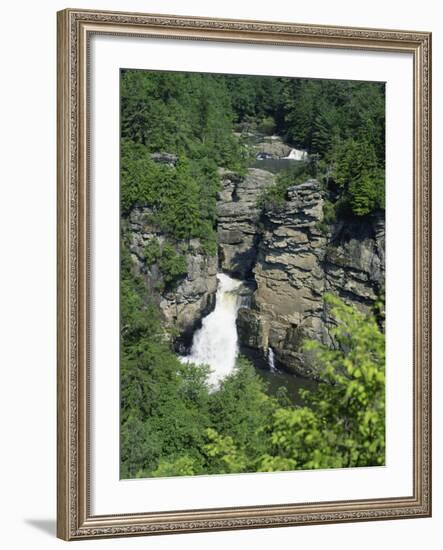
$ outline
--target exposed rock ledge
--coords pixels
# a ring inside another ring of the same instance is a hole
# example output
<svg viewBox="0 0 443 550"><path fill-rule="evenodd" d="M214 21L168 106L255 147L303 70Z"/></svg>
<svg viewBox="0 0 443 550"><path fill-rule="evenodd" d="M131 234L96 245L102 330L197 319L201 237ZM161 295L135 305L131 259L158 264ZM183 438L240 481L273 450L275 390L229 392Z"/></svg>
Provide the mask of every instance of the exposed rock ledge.
<svg viewBox="0 0 443 550"><path fill-rule="evenodd" d="M155 296L168 326L177 330L182 336L176 343L179 350L184 352L202 318L213 309L217 284L216 273L220 269L248 282L245 291L250 297L243 301L251 306L239 309L237 323L241 353L266 360L268 348L272 346L277 366L303 376L315 377L319 375L302 352L301 345L304 338L314 338L329 344L331 322L324 307L322 297L325 292L331 292L362 309L367 309L377 297L384 282L384 218L381 213L369 219L336 223L327 236L320 230L323 214L324 195L320 184L314 179L288 189L287 200L279 210L261 210L257 201L265 189L275 185L275 174L251 167L245 177L220 169L223 186L217 197L219 256L206 257L197 238L184 243L188 272L173 290L160 292L162 277L157 265L148 266L145 257L146 246L155 238L163 246L165 237L150 221L152 214L149 208L134 208L128 219L129 247L136 271L142 276L150 293Z"/></svg>
<svg viewBox="0 0 443 550"><path fill-rule="evenodd" d="M139 207L133 209L129 217L130 252L137 273L143 277L147 288L156 299L167 324L170 328L174 327L181 336L176 343L178 348L183 347L182 352L190 344L193 333L204 316L213 308L217 283L216 275L218 268L218 261L217 256L209 257L203 252L199 239L193 239L181 242L188 249L184 254L187 265L187 276L181 279L173 290L158 292L158 286L163 282L161 273L156 264L148 267L145 257L146 246L155 238L162 247L166 239L161 231L149 221L152 215L151 210L146 207Z"/></svg>
<svg viewBox="0 0 443 550"><path fill-rule="evenodd" d="M333 228L332 236L327 237L318 229L323 217L323 205L324 199L320 184L314 179L288 189L288 200L282 209L264 212L262 234L257 246L256 261L253 271L257 288L252 297L252 307L240 309L237 322L242 351L255 356L260 352L265 359L269 346L273 349L277 365L297 374L314 378L321 374L312 369L308 356L302 352L301 345L304 338L314 338L326 343L331 344L329 333L331 322L324 307L322 297L325 292L331 292L362 309L368 308L376 298L384 279L384 222L382 216L347 224L341 223Z"/></svg>
<svg viewBox="0 0 443 550"><path fill-rule="evenodd" d="M260 230L258 222L262 212L257 203L259 197L266 188L275 185L275 175L267 171L251 167L244 178L233 172L221 170L223 190L219 193L217 207L218 225L219 261L221 269L243 279L249 276L256 261L257 247Z"/></svg>

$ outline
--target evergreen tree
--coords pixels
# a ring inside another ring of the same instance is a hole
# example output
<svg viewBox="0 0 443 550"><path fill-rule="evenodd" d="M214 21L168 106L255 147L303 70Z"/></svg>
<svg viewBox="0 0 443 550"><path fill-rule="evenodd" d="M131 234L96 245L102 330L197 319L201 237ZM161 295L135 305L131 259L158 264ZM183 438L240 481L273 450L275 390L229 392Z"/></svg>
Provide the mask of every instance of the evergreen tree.
<svg viewBox="0 0 443 550"><path fill-rule="evenodd" d="M121 321L121 477L141 477L379 465L384 464L384 337L374 319L331 297L327 299L336 323L335 336L338 346L331 350L311 342L310 349L326 380L314 394L305 394L305 406L297 407L271 396L246 359L240 359L234 372L222 382L219 389L210 393L207 383L208 368L179 362L157 305L158 295L146 291L145 285L135 276L127 246L126 218L135 206L145 207L151 223L163 232L164 240L150 239L145 251L146 265L159 271L164 289L169 290L188 272L183 250L192 238L199 238L207 254L216 253L216 195L220 188L219 166L245 173L248 159L233 130L254 130L282 135L292 147L306 149L315 161L317 178L328 165L328 183L336 190L338 201L325 203L326 220L334 221L337 215L365 216L384 205L384 85L380 83L122 70L121 77L121 206L122 212ZM261 200L265 208L280 208L286 199L287 188L310 177L304 166L292 170L278 175L277 184ZM152 161L151 154L160 152L174 153L178 160L167 165Z"/></svg>

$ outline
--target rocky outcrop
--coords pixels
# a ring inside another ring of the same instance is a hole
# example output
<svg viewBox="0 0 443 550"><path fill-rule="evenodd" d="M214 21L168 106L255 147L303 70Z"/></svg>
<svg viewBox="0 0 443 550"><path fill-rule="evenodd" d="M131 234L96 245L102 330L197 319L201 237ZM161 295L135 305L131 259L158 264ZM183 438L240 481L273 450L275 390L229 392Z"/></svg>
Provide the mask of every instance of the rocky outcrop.
<svg viewBox="0 0 443 550"><path fill-rule="evenodd" d="M250 308L240 308L237 323L242 352L255 357L260 352L265 359L270 346L273 350L277 366L303 376L318 377L321 373L316 372L308 356L302 351L301 344L305 338L314 338L331 345L329 331L332 321L328 316L322 297L325 292L331 292L362 309L367 309L376 297L384 280L384 228L383 217L347 224L341 223L331 229L331 234L325 235L321 229L324 197L319 183L314 179L288 189L286 203L280 209L267 211L263 213L261 238L257 246L257 254L253 274L257 288L252 297Z"/></svg>
<svg viewBox="0 0 443 550"><path fill-rule="evenodd" d="M256 154L264 154L276 159L286 157L290 153L291 149L279 136L271 136L264 138L258 143L254 144L253 149Z"/></svg>
<svg viewBox="0 0 443 550"><path fill-rule="evenodd" d="M150 244L155 243L159 246L159 256L166 242L164 234L151 222L152 213L149 208L138 207L133 209L128 219L129 248L136 272L141 275L151 295L155 297L168 327L173 328L180 334L176 342L177 350L182 351L188 347L192 339L192 335L204 316L210 312L214 305L217 282L216 276L218 268L217 256L210 257L205 254L198 239L192 239L188 241L181 241L176 252L184 257L187 273L177 280L173 287L165 285L164 278L157 261L147 262L147 250Z"/></svg>
<svg viewBox="0 0 443 550"><path fill-rule="evenodd" d="M369 309L384 287L384 241L385 237L384 218L382 214L363 219L342 221L326 229L323 220L324 191L320 183L313 179L291 187L286 191L286 199L280 207L262 208L260 198L266 190L275 185L276 176L271 172L251 167L244 176L220 168L222 185L217 202L218 256L207 257L198 238L171 244L153 222L151 209L144 207L134 208L125 222L130 251L136 271L143 277L149 294L155 297L168 327L174 329L176 349L182 353L188 351L194 331L199 327L202 318L214 308L218 270L244 280L237 324L241 352L251 357L255 363L266 363L270 347L273 351L276 366L296 374L313 378L321 376L302 349L303 340L311 337L329 345L333 343L329 330L333 324L324 305L323 295L330 291L363 310ZM166 280L159 261L166 245L173 248L183 264L183 275L176 278L172 287ZM156 161L173 165L174 159L162 152ZM157 243L157 257L153 259L149 251L152 243Z"/></svg>
<svg viewBox="0 0 443 550"><path fill-rule="evenodd" d="M254 275L257 286L250 310L240 309L238 317L238 328L240 341L246 353L250 347L255 353L260 350L265 357L269 346L273 349L277 365L306 376L310 376L309 367L299 348L304 336L316 336L322 339L324 330L322 319L323 310L322 295L325 290L325 278L322 263L326 246L326 238L317 227L322 217L323 199L319 183L315 181L309 181L303 184L289 188L287 194L287 202L277 210L271 210L264 213L262 237L259 244L256 264L254 268Z"/></svg>
<svg viewBox="0 0 443 550"><path fill-rule="evenodd" d="M173 167L177 164L178 160L177 156L173 154L164 152L155 152L150 155L151 160L153 160L153 161L161 164L165 164L171 167Z"/></svg>
<svg viewBox="0 0 443 550"><path fill-rule="evenodd" d="M257 248L260 230L258 222L261 214L261 209L258 204L258 199L265 189L275 184L275 176L271 172L251 167L244 178L233 172L221 170L222 188L218 196L217 208L218 224L219 264L222 270L241 278L247 278L256 262Z"/></svg>
<svg viewBox="0 0 443 550"><path fill-rule="evenodd" d="M334 226L332 234L325 251L324 266L328 289L332 289L343 298L356 303L363 309L377 299L380 292L384 288L385 266L385 222L383 213L376 213L369 219L357 221L340 222Z"/></svg>

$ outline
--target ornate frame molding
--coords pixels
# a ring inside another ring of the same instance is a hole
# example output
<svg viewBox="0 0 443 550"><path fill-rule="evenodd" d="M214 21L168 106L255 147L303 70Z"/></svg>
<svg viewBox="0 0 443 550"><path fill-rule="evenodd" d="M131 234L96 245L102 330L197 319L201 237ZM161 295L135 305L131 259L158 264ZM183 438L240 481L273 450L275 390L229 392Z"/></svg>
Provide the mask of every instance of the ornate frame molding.
<svg viewBox="0 0 443 550"><path fill-rule="evenodd" d="M100 537L159 534L404 518L431 516L431 209L431 33L420 32L306 25L270 22L89 11L68 9L58 13L58 249L58 474L57 534L66 540ZM178 512L139 513L130 515L95 516L90 515L88 472L88 145L87 55L89 38L93 33L270 44L361 49L412 53L414 60L414 410L414 447L413 496L403 498L215 509Z"/></svg>

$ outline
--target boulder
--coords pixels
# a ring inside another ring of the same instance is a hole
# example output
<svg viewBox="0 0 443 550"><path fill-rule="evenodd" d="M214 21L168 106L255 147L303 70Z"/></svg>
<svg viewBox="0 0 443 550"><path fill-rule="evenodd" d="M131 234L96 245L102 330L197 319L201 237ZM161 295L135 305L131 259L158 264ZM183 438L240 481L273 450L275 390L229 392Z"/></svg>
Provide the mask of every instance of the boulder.
<svg viewBox="0 0 443 550"><path fill-rule="evenodd" d="M176 155L170 153L162 152L155 152L150 155L151 160L158 163L165 164L172 167L176 165L178 158Z"/></svg>
<svg viewBox="0 0 443 550"><path fill-rule="evenodd" d="M282 139L277 136L271 136L267 138L264 138L258 143L254 145L254 150L257 155L263 155L263 158L275 158L273 159L283 158L288 156L291 150L289 146L282 141Z"/></svg>

